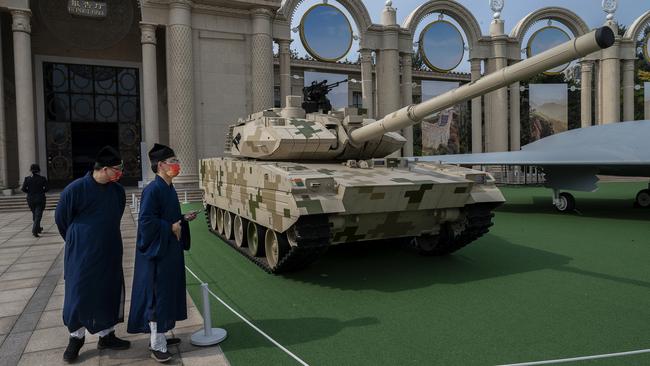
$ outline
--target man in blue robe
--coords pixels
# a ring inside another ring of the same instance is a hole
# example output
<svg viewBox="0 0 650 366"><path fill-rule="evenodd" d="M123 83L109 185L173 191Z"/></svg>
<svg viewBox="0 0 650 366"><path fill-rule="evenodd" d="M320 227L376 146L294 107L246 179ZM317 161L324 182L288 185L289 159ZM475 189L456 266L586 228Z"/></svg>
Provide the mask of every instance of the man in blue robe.
<svg viewBox="0 0 650 366"><path fill-rule="evenodd" d="M182 215L177 194L171 180L180 173L180 164L172 149L156 143L149 153L152 171L157 174L154 180L143 189L139 216L132 296L127 331L131 333L150 333L150 343L151 357L160 362L169 361L172 356L167 349L167 345L180 343L178 338L166 338L164 333L174 328L176 322L187 318L184 258L183 250L190 250L190 241L189 222L196 218L196 213Z"/></svg>
<svg viewBox="0 0 650 366"><path fill-rule="evenodd" d="M124 188L117 182L122 175L123 165L119 154L113 147L107 146L100 150L97 156L93 171L69 184L61 194L55 213L55 220L61 236L65 239L64 268L65 292L63 315L63 320L70 332L69 344L62 356L67 363L77 359L80 350L84 343L86 330L92 334L99 333L98 349L124 349L130 348L130 342L117 338L114 332L114 326L123 321L125 292L122 262L123 247L120 226L126 200Z"/></svg>

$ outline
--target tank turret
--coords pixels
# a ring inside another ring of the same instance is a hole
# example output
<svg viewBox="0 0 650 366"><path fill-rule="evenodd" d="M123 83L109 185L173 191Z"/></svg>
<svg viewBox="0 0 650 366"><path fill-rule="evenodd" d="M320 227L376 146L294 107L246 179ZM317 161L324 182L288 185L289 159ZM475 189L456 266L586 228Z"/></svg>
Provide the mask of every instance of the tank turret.
<svg viewBox="0 0 650 366"><path fill-rule="evenodd" d="M200 186L203 190L206 219L211 231L254 263L270 273L281 273L299 269L315 261L332 245L366 241L370 249L374 240L386 240L411 244L420 254L438 256L454 253L487 233L492 225L493 210L506 201L489 173L457 166L395 158L383 158L402 147L406 140L396 131L419 122L428 115L555 67L609 46L615 41L610 28L602 28L425 102L403 108L377 121L366 118L354 107L323 113L324 98L329 86L324 82L306 90L313 100L305 105L322 112L306 113L301 96L288 96L286 108L271 109L253 114L230 127L225 151L231 156L209 158L200 160Z"/></svg>
<svg viewBox="0 0 650 366"><path fill-rule="evenodd" d="M478 80L418 104L410 105L392 113L377 121L366 118L355 108L345 108L341 110L327 112L329 103L325 96L332 86L325 81L305 88L305 94L310 99L304 102L301 97L287 96L287 107L283 109L270 109L250 115L232 126L227 136L226 153L231 155L266 160L360 160L384 157L400 149L406 141L397 131L420 122L425 117L455 105L525 79L612 45L615 36L609 27L603 27L530 58L487 75ZM314 112L318 110L326 113Z"/></svg>

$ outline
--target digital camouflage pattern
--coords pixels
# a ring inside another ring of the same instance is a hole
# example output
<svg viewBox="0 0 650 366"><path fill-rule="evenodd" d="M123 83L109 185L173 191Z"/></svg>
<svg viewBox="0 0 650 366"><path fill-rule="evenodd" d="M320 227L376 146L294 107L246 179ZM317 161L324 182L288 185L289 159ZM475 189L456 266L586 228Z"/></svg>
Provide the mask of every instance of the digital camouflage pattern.
<svg viewBox="0 0 650 366"><path fill-rule="evenodd" d="M338 163L323 164L311 163L271 162L226 158L201 159L201 187L205 193L205 201L207 205L221 208L282 234L297 222L299 217L307 215L328 214L332 237L332 245L338 243L421 235L425 233L435 234L442 223L461 220L464 205L487 202L500 204L504 199L490 175L483 172L464 168L404 160L376 159L367 162L368 168L352 167L348 164Z"/></svg>

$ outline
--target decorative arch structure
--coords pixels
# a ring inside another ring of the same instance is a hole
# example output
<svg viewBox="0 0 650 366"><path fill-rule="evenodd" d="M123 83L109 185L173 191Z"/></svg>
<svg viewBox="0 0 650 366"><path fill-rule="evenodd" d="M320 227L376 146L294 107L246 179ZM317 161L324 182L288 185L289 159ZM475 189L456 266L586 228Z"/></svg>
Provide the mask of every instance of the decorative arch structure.
<svg viewBox="0 0 650 366"><path fill-rule="evenodd" d="M563 24L572 32L574 37L578 37L589 32L589 28L582 18L570 10L560 7L546 7L537 10L529 14L518 22L511 32L510 37L515 38L519 44L522 44L524 38L530 27L540 20L549 19L557 21Z"/></svg>
<svg viewBox="0 0 650 366"><path fill-rule="evenodd" d="M470 54L474 48L475 50L482 35L479 24L476 19L470 11L462 5L455 1L447 0L429 0L414 10L405 20L402 26L408 30L414 38L416 29L422 20L429 15L433 13L442 13L451 17L460 25L468 40L470 48Z"/></svg>
<svg viewBox="0 0 650 366"><path fill-rule="evenodd" d="M339 3L350 13L362 36L372 24L372 21L369 12L361 0L335 0ZM278 10L278 14L284 17L290 25L297 7L305 0L283 0L280 9Z"/></svg>
<svg viewBox="0 0 650 366"><path fill-rule="evenodd" d="M628 39L636 41L647 25L648 26L650 23L650 10L649 10L643 14L632 23L629 28L624 35L624 39Z"/></svg>

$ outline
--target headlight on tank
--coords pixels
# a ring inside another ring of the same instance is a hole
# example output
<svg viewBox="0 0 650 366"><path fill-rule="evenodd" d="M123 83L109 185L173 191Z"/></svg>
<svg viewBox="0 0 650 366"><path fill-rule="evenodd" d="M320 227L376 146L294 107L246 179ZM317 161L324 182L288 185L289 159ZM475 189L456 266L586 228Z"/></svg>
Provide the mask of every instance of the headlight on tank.
<svg viewBox="0 0 650 366"><path fill-rule="evenodd" d="M488 180L488 178L486 174L482 173L470 173L472 174L467 174L465 175L465 179L472 181L478 184L485 184Z"/></svg>

